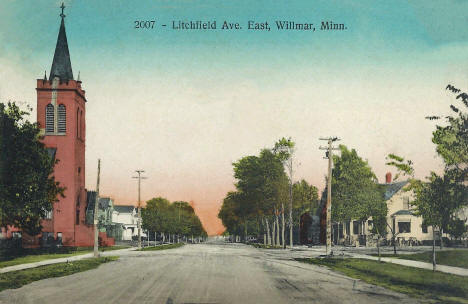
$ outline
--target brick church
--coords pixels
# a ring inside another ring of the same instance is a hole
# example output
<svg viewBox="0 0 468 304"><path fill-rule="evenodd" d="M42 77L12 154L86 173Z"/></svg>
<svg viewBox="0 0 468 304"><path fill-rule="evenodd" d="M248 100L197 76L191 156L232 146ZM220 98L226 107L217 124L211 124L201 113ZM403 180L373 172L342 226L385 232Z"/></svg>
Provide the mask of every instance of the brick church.
<svg viewBox="0 0 468 304"><path fill-rule="evenodd" d="M75 80L72 69L66 34L63 9L62 4L61 22L54 55L48 80L46 75L41 79L37 80L37 120L44 137L43 141L51 156L59 160L54 169L55 180L60 182L61 186L66 188L64 198L60 197L60 201L54 204L53 212L43 222L43 239L50 237L61 239L62 244L66 246L92 246L94 241L94 230L92 225L88 225L85 220L86 214L87 192L85 188L85 148L86 130L85 121L86 97L79 77Z"/></svg>
<svg viewBox="0 0 468 304"><path fill-rule="evenodd" d="M37 80L37 120L43 136L43 141L50 156L58 161L54 169L55 180L65 189L64 193L65 197L59 197L59 201L54 203L52 211L42 221L42 233L33 237L21 232L14 227L10 227L6 233L7 238L21 234L23 247L35 247L53 244L60 244L66 246L94 246L94 227L89 215L94 215L94 201L90 203L85 185L85 150L86 130L85 119L87 102L80 78L75 79L73 74L65 28L64 4L62 5L61 21L55 51L49 76ZM106 234L100 231L99 236L102 241L108 241Z"/></svg>

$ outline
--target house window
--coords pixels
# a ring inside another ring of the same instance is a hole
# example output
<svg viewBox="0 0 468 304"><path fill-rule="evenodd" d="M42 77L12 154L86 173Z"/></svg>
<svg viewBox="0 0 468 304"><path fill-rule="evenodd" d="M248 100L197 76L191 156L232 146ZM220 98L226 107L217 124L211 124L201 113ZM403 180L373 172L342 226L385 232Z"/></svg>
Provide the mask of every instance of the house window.
<svg viewBox="0 0 468 304"><path fill-rule="evenodd" d="M421 226L422 230L422 233L428 233L428 226L427 225L423 223Z"/></svg>
<svg viewBox="0 0 468 304"><path fill-rule="evenodd" d="M59 232L57 234L57 242L60 244L62 244L62 234L63 233Z"/></svg>
<svg viewBox="0 0 468 304"><path fill-rule="evenodd" d="M409 222L398 222L398 225L399 233L410 233L411 231L411 223Z"/></svg>
<svg viewBox="0 0 468 304"><path fill-rule="evenodd" d="M403 208L404 210L408 210L410 209L409 198L410 197L404 197L403 200Z"/></svg>
<svg viewBox="0 0 468 304"><path fill-rule="evenodd" d="M357 221L353 221L353 234L357 235L359 234L359 230L360 222Z"/></svg>
<svg viewBox="0 0 468 304"><path fill-rule="evenodd" d="M52 104L48 104L46 107L46 121L45 126L46 124L45 132L48 133L54 133L54 107Z"/></svg>
<svg viewBox="0 0 468 304"><path fill-rule="evenodd" d="M58 107L58 132L61 133L65 133L66 131L66 109L65 105L61 104Z"/></svg>

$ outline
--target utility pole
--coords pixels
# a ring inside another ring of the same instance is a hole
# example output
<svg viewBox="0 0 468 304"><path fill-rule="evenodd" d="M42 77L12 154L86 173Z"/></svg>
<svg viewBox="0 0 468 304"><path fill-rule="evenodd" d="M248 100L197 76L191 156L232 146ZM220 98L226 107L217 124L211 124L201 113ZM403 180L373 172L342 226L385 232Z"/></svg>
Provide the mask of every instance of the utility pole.
<svg viewBox="0 0 468 304"><path fill-rule="evenodd" d="M142 170L135 170L135 172L139 175L135 177L132 177L138 179L138 223L137 221L138 229L138 248L140 248L142 247L141 238L141 190L141 179L147 179L147 177L143 177L140 175L146 171Z"/></svg>
<svg viewBox="0 0 468 304"><path fill-rule="evenodd" d="M328 158L328 169L327 188L327 192L326 215L326 255L333 255L331 247L332 243L331 236L331 190L332 170L333 162L332 151L340 149L332 147L333 142L341 140L336 137L329 137L327 138L320 138L320 140L325 140L328 142L328 146L318 148L321 150L326 150L326 158Z"/></svg>
<svg viewBox="0 0 468 304"><path fill-rule="evenodd" d="M99 257L98 246L98 215L99 205L98 207L99 201L99 195L100 175L100 159L98 159L98 166L97 179L96 194L95 198L94 215L94 257Z"/></svg>

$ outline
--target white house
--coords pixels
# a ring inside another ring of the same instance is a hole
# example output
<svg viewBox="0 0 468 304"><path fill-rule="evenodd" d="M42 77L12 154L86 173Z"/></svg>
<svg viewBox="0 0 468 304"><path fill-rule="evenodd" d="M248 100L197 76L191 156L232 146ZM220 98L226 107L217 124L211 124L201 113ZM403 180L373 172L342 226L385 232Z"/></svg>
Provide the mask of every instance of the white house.
<svg viewBox="0 0 468 304"><path fill-rule="evenodd" d="M409 203L413 200L414 193L411 191L406 191L404 186L408 185L408 181L394 182L391 181L391 174L387 172L386 179L386 183L381 185L385 188L385 198L388 210L387 217L387 240L391 241L394 232L397 243L402 244L420 244L432 241L432 227L423 225L422 218L414 214L414 207ZM365 221L352 221L341 223L335 223L333 226L333 237L334 243L342 244L363 245L374 245L375 241L372 237L371 228L372 230L372 218Z"/></svg>
<svg viewBox="0 0 468 304"><path fill-rule="evenodd" d="M114 210L112 216L112 222L117 223L123 224L123 229L122 240L126 240L128 241L133 239L131 238L138 235L138 219L137 208L133 206L123 205L114 205ZM142 228L141 236L147 236L143 232Z"/></svg>

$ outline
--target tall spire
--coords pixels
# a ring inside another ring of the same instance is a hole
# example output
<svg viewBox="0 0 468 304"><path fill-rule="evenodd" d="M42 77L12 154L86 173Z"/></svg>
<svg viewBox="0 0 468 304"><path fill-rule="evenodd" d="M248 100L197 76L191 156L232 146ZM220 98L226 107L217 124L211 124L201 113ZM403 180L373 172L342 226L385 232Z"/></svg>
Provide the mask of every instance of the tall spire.
<svg viewBox="0 0 468 304"><path fill-rule="evenodd" d="M73 75L68 46L65 28L64 19L65 18L64 9L65 7L63 2L61 6L62 11L60 15L61 19L61 23L58 36L56 47L53 60L49 78L50 82L54 77L59 77L61 81L73 80Z"/></svg>

